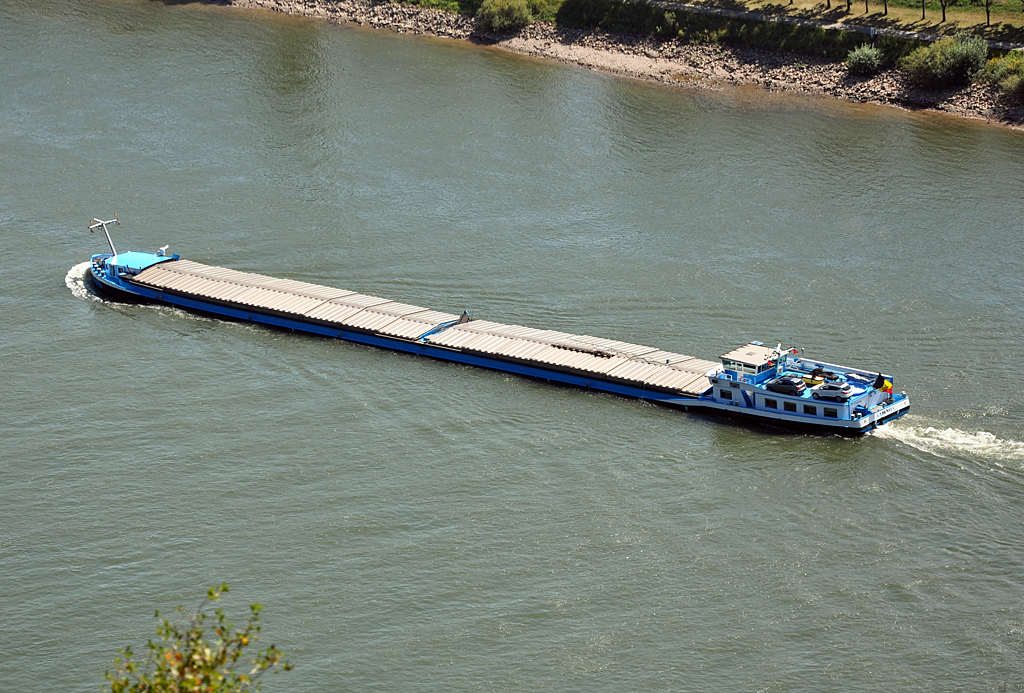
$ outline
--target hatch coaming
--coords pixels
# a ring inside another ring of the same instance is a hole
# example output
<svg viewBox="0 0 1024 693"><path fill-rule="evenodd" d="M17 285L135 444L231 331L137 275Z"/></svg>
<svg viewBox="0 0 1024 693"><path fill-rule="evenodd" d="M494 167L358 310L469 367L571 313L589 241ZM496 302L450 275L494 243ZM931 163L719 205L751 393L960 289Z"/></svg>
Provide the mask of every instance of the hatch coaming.
<svg viewBox="0 0 1024 693"><path fill-rule="evenodd" d="M483 358L564 373L591 382L606 382L648 392L699 397L709 389L707 374L717 368L716 363L643 345L583 335L475 320L364 295L352 291L246 273L184 260L152 267L131 278L131 284L158 292L157 297L169 294L244 310L250 316L260 313L303 322L311 322L333 328L414 341Z"/></svg>

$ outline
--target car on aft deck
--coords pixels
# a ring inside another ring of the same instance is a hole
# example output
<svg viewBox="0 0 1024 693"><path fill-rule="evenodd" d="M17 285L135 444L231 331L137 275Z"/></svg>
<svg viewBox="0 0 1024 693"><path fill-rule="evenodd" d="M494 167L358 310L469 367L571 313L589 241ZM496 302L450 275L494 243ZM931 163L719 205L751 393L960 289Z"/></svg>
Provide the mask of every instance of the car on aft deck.
<svg viewBox="0 0 1024 693"><path fill-rule="evenodd" d="M765 386L769 391L796 396L800 396L806 391L806 384L801 378L792 376L781 376L768 382Z"/></svg>
<svg viewBox="0 0 1024 693"><path fill-rule="evenodd" d="M853 386L846 382L827 382L813 387L811 392L813 399L834 399L840 401L844 401L850 398L854 394L854 390Z"/></svg>

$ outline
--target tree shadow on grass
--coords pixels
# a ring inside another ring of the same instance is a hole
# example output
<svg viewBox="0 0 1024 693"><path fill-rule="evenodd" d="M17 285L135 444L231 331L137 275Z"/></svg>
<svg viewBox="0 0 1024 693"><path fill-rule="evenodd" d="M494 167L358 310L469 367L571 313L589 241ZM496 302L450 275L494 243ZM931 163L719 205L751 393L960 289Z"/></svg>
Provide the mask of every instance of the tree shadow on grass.
<svg viewBox="0 0 1024 693"><path fill-rule="evenodd" d="M1024 27L1019 27L1004 23L998 23L988 27L981 26L977 27L979 34L988 40L997 41L1002 41L1016 43L1024 43Z"/></svg>
<svg viewBox="0 0 1024 693"><path fill-rule="evenodd" d="M753 10L745 3L738 0L692 0L686 3L686 4L715 9L722 9L743 12L751 12L760 10Z"/></svg>
<svg viewBox="0 0 1024 693"><path fill-rule="evenodd" d="M904 31L924 31L928 30L918 27L910 27L906 22L891 17L880 12L876 12L863 15L856 18L855 23L865 26L872 27L879 29L888 29ZM927 33L934 33L932 30Z"/></svg>
<svg viewBox="0 0 1024 693"><path fill-rule="evenodd" d="M790 6L784 3L773 3L760 7L757 11L762 14L773 16L783 16L804 19L818 19L818 13L810 9L799 9L793 6Z"/></svg>
<svg viewBox="0 0 1024 693"><path fill-rule="evenodd" d="M954 21L942 22L938 9L932 7L931 0L927 2L929 15L921 20L911 21L893 18L880 10L859 14L858 3L863 4L864 0L851 0L851 10L847 10L846 0L831 0L832 8L825 8L824 3L808 8L796 8L783 2L774 2L755 9L737 0L695 0L689 4L710 8L718 8L771 16L790 17L797 19L831 23L846 23L878 28L942 35L952 35L963 30L968 30L989 40L1017 43L1024 43L1024 28L1007 23L999 23L986 27L980 15L975 23L965 24ZM878 0L870 0L877 5Z"/></svg>

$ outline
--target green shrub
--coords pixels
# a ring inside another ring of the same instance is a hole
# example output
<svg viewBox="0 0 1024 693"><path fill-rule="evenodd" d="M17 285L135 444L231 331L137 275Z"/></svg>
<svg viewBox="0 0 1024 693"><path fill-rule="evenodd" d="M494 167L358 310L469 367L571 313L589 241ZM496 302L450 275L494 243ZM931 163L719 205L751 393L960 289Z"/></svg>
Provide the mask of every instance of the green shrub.
<svg viewBox="0 0 1024 693"><path fill-rule="evenodd" d="M871 76L876 74L881 70L882 66L883 58L881 50L868 44L864 44L848 52L846 60L849 74L855 76Z"/></svg>
<svg viewBox="0 0 1024 693"><path fill-rule="evenodd" d="M987 44L982 38L961 33L953 38L946 38L927 46L922 46L903 58L899 64L910 83L925 88L938 88L968 85L984 68L988 50Z"/></svg>
<svg viewBox="0 0 1024 693"><path fill-rule="evenodd" d="M487 31L500 32L513 31L529 25L533 20L529 7L526 0L484 0L476 14L480 27Z"/></svg>
<svg viewBox="0 0 1024 693"><path fill-rule="evenodd" d="M218 600L229 589L226 583L208 591L207 598L195 613L187 614L181 605L176 610L184 621L179 624L155 614L160 621L156 629L157 638L148 642L148 655L143 659L137 658L130 647L123 649L119 658L115 660L116 671L105 673L113 693L178 693L202 691L206 693L238 693L242 691L259 690L259 677L267 671L275 672L292 670L292 665L283 659L283 653L273 645L250 660L242 659L245 649L258 640L260 631L259 614L262 608L258 603L251 605L245 628L237 628L227 620L220 608L216 609L213 628L206 624L208 614L204 611L210 603ZM235 672L236 665L243 673Z"/></svg>
<svg viewBox="0 0 1024 693"><path fill-rule="evenodd" d="M534 21L540 21L555 22L557 11L561 4L561 0L527 0L528 8Z"/></svg>
<svg viewBox="0 0 1024 693"><path fill-rule="evenodd" d="M941 81L939 74L941 70L939 54L934 48L941 41L931 46L923 46L918 48L899 61L899 66L911 84L929 88L939 86Z"/></svg>
<svg viewBox="0 0 1024 693"><path fill-rule="evenodd" d="M1014 74L1007 77L1000 85L1003 94L1008 98L1019 103L1024 102L1024 75L1018 74Z"/></svg>
<svg viewBox="0 0 1024 693"><path fill-rule="evenodd" d="M1024 102L1024 55L1018 52L1014 52L1006 55L989 60L985 68L983 76L986 81L998 86L1004 97L1017 102Z"/></svg>
<svg viewBox="0 0 1024 693"><path fill-rule="evenodd" d="M1004 56L995 57L987 61L983 76L985 80L993 84L997 84L1009 76L1019 71L1017 67L1022 65L1022 60L1012 53Z"/></svg>
<svg viewBox="0 0 1024 693"><path fill-rule="evenodd" d="M980 37L960 32L954 39L946 58L947 77L956 84L968 84L984 69L988 53L988 43Z"/></svg>

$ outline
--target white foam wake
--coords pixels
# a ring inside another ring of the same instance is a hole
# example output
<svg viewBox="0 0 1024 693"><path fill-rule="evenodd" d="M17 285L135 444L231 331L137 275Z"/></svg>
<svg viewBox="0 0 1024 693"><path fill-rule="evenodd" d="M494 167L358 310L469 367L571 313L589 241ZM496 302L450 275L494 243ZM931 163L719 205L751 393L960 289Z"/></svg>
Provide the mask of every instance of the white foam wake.
<svg viewBox="0 0 1024 693"><path fill-rule="evenodd" d="M1024 460L1024 442L999 438L988 431L968 432L952 428L941 429L930 426L915 426L902 423L886 426L875 431L873 435L883 438L896 440L922 451L934 454L956 453L962 455L981 457L994 460Z"/></svg>
<svg viewBox="0 0 1024 693"><path fill-rule="evenodd" d="M87 261L78 264L69 269L65 278L65 284L75 297L81 299L102 302L102 299L91 292L86 285L86 276L90 263Z"/></svg>
<svg viewBox="0 0 1024 693"><path fill-rule="evenodd" d="M105 299L90 291L86 282L86 277L89 270L90 262L86 261L78 264L69 269L65 278L65 284L76 298L103 303L113 306L127 306L115 301ZM161 311L165 311L182 318L200 321L211 321L210 318L173 307L153 303L155 304L139 304L133 307L142 308L150 308ZM258 325L251 323L238 323L249 329L258 329Z"/></svg>

